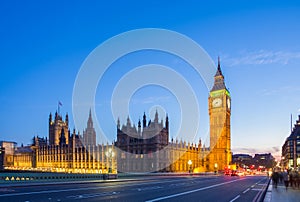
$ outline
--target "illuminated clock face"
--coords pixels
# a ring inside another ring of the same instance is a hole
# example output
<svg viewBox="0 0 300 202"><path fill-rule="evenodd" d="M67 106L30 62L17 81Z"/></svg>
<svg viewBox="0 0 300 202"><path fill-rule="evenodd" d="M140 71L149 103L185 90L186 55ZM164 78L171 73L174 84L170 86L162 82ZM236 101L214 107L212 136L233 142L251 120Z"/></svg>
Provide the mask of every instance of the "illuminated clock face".
<svg viewBox="0 0 300 202"><path fill-rule="evenodd" d="M212 106L215 107L220 107L222 104L222 100L219 98L217 98L212 101Z"/></svg>
<svg viewBox="0 0 300 202"><path fill-rule="evenodd" d="M230 110L230 106L231 102L230 104L230 99L227 99L227 106Z"/></svg>

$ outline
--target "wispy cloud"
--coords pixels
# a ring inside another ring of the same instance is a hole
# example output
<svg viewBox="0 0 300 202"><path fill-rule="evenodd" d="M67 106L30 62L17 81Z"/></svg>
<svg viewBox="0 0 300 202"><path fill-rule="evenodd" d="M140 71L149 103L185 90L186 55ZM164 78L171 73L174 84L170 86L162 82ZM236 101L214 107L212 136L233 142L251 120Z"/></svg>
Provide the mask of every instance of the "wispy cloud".
<svg viewBox="0 0 300 202"><path fill-rule="evenodd" d="M299 93L300 91L300 87L296 86L283 86L278 88L277 88L269 90L270 89L263 89L261 90L261 94L264 96L277 95L281 95L285 94L294 93L292 94Z"/></svg>
<svg viewBox="0 0 300 202"><path fill-rule="evenodd" d="M285 65L289 63L293 60L300 59L300 52L282 51L258 50L260 51L256 51L250 52L244 51L237 56L233 56L225 55L222 60L227 66L248 65L253 65L274 64L280 64Z"/></svg>

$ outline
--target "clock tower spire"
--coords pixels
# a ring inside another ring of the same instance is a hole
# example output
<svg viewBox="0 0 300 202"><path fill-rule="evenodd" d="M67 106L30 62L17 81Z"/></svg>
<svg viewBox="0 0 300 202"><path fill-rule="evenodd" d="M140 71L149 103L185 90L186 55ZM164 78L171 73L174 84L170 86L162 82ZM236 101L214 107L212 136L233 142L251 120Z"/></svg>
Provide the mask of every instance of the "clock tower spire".
<svg viewBox="0 0 300 202"><path fill-rule="evenodd" d="M218 64L217 71L214 77L214 85L211 91L213 91L225 89L227 90L225 85L224 78L223 74L222 73L220 65L220 59L218 56Z"/></svg>
<svg viewBox="0 0 300 202"><path fill-rule="evenodd" d="M220 59L218 56L218 65L216 73L214 77L214 84L210 92L208 100L209 102L210 129L210 144L209 167L210 171L224 170L224 168L230 164L231 160L231 138L230 131L231 103L231 99L230 94L225 85L224 78L221 69L220 63Z"/></svg>

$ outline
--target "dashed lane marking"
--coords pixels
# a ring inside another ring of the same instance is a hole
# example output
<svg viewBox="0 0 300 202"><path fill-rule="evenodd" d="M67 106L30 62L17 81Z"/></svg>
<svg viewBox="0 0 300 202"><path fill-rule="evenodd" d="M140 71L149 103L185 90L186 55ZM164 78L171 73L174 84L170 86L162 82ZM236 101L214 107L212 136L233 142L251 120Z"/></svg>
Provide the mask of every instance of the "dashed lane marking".
<svg viewBox="0 0 300 202"><path fill-rule="evenodd" d="M153 190L162 188L164 187L158 186L154 186L152 187L148 187L133 189L139 191Z"/></svg>
<svg viewBox="0 0 300 202"><path fill-rule="evenodd" d="M16 190L5 188L0 188L0 192L14 192Z"/></svg>
<svg viewBox="0 0 300 202"><path fill-rule="evenodd" d="M85 194L70 196L65 197L67 198L76 200L80 199L95 198L95 197L110 196L115 195L121 193L119 192L102 192L104 193L94 194Z"/></svg>
<svg viewBox="0 0 300 202"><path fill-rule="evenodd" d="M239 195L237 196L233 199L229 202L232 202L236 200L241 196Z"/></svg>
<svg viewBox="0 0 300 202"><path fill-rule="evenodd" d="M246 189L244 192L243 190L243 194L244 194L250 190L250 188Z"/></svg>

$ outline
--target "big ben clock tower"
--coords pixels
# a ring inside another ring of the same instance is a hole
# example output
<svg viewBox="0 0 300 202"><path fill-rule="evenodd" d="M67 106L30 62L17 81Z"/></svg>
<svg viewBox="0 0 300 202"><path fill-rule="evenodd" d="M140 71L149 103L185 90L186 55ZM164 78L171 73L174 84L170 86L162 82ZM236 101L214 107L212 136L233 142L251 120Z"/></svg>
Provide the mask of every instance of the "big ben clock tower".
<svg viewBox="0 0 300 202"><path fill-rule="evenodd" d="M224 77L221 70L220 65L220 61L218 57L218 66L217 71L214 77L214 83L213 87L210 92L208 100L209 105L210 127L210 142L209 167L210 171L224 170L225 167L228 166L231 161L231 146L230 127L231 105L231 101L230 94L225 85L224 81Z"/></svg>

